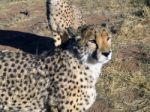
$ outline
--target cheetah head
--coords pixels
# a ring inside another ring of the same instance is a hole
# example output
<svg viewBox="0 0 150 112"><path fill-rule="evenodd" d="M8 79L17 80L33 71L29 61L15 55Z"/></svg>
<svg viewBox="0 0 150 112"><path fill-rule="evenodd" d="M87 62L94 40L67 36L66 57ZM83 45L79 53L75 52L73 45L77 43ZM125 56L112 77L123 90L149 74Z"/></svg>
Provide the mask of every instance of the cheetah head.
<svg viewBox="0 0 150 112"><path fill-rule="evenodd" d="M81 62L91 63L89 64L101 63L103 64L108 62L111 58L112 54L111 45L111 34L107 28L103 26L90 25L88 26L83 26L79 28L77 32L75 37L76 43L75 47L72 43L71 45L76 53L74 54L78 55L78 59L79 58L83 61Z"/></svg>

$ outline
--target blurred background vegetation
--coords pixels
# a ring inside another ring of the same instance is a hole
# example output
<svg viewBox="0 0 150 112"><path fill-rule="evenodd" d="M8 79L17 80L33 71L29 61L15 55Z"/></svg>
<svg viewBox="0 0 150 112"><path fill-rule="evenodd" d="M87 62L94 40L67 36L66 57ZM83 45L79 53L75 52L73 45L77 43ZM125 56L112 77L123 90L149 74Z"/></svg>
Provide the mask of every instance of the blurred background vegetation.
<svg viewBox="0 0 150 112"><path fill-rule="evenodd" d="M91 14L101 12L107 9L107 10L111 10L117 12L123 12L121 13L129 11L131 12L131 8L133 12L134 11L138 9L140 9L147 12L144 13L148 13L146 14L150 13L146 11L148 10L148 6L150 6L150 1L148 0L104 0L106 1L102 0L74 0L74 2L80 6L81 8L82 6L82 10L85 10L82 12L86 13L85 12L89 14ZM110 11L109 13L111 13ZM119 10L116 10L117 9Z"/></svg>
<svg viewBox="0 0 150 112"><path fill-rule="evenodd" d="M113 58L111 62L103 69L103 74L100 78L97 84L97 90L99 94L98 96L100 100L88 111L91 112L150 112L150 0L92 0L74 0L75 4L80 7L82 12L85 17L90 17L92 14L92 22L98 15L105 16L109 20L109 24L117 27L117 33L113 35Z"/></svg>

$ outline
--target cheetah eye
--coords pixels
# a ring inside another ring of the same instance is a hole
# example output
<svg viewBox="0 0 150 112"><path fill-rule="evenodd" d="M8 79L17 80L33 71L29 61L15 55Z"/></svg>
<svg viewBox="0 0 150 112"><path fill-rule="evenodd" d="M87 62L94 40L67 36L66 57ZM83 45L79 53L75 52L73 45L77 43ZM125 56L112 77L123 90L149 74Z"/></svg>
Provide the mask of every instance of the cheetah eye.
<svg viewBox="0 0 150 112"><path fill-rule="evenodd" d="M108 42L110 39L110 37L108 37L107 40Z"/></svg>
<svg viewBox="0 0 150 112"><path fill-rule="evenodd" d="M89 42L94 43L96 43L96 40L89 40Z"/></svg>

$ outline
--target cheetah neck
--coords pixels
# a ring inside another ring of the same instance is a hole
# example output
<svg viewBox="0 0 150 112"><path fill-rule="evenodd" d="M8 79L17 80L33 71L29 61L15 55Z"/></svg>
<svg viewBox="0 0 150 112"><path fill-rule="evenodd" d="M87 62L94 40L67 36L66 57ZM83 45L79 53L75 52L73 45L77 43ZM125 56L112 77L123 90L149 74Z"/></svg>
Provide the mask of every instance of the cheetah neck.
<svg viewBox="0 0 150 112"><path fill-rule="evenodd" d="M100 63L95 64L85 63L85 66L89 68L90 74L90 75L93 79L95 82L96 82L98 78L101 73L102 64Z"/></svg>

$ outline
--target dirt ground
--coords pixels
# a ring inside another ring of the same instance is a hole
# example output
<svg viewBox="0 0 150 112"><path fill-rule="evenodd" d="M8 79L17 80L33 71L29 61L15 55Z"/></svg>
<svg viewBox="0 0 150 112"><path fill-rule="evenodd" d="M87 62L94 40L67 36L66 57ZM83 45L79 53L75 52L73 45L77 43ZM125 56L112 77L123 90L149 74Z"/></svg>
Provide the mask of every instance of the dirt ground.
<svg viewBox="0 0 150 112"><path fill-rule="evenodd" d="M89 24L97 23L98 24L103 21L109 20L111 26L115 26L117 33L113 35L112 45L113 49L113 58L111 62L105 66L103 70L103 74L101 75L97 84L97 89L98 95L97 100L94 105L90 108L88 112L150 112L150 19L149 15L141 15L133 15L129 10L121 12L124 7L115 7L111 6L110 8L103 12L106 8L99 9L100 11L96 12L87 14L87 12L84 16L85 21ZM6 50L17 51L19 50L38 55L43 52L51 49L54 47L53 42L49 37L52 36L48 26L46 15L46 6L44 1L38 0L1 0L0 3L0 50Z"/></svg>

